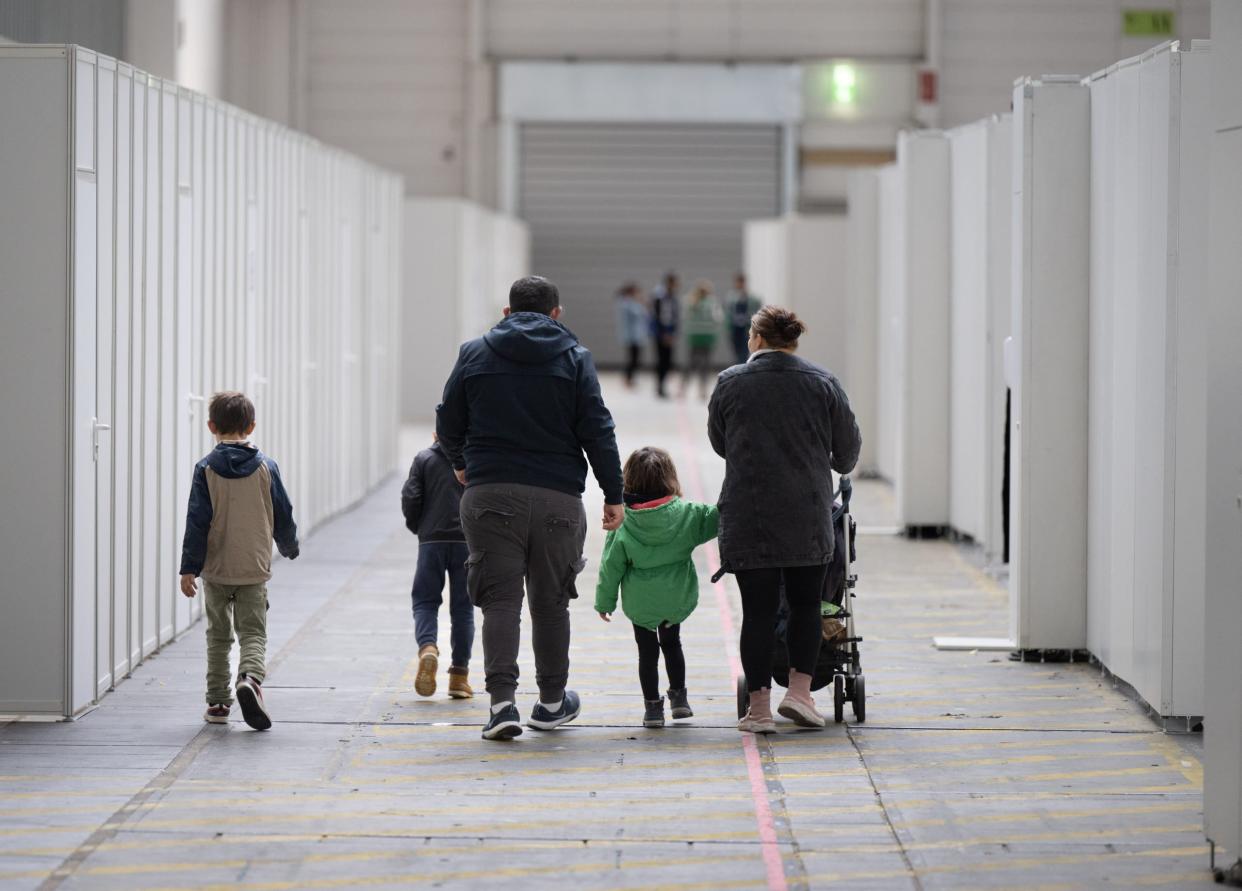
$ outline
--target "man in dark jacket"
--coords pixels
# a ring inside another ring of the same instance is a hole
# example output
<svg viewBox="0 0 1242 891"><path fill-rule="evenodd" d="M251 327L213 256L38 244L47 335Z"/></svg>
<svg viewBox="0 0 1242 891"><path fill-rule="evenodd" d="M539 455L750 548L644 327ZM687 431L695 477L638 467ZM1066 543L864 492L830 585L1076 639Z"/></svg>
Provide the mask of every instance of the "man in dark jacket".
<svg viewBox="0 0 1242 891"><path fill-rule="evenodd" d="M415 457L402 492L402 510L408 527L419 539L418 559L411 594L419 661L414 690L421 696L435 694L438 663L438 620L446 574L449 578L451 630L451 664L448 670L448 696L457 699L471 698L474 693L468 682L468 667L472 651L474 632L473 606L467 593L465 564L468 554L460 519L460 504L463 488L438 442Z"/></svg>
<svg viewBox="0 0 1242 891"><path fill-rule="evenodd" d="M612 417L604 404L591 354L558 319L561 313L557 288L545 278L531 276L513 283L504 320L482 337L463 344L436 413L439 442L465 486L460 515L468 547L467 584L471 598L484 614L482 639L491 713L483 732L484 739L508 739L523 732L514 700L518 677L519 628L524 591L529 595L533 643L540 699L527 722L533 729L550 730L578 716L579 696L567 688L570 627L567 603L576 596L575 579L582 569L586 518L582 503L588 459L605 497L604 529L618 529L624 517L622 476Z"/></svg>
<svg viewBox="0 0 1242 891"><path fill-rule="evenodd" d="M651 296L652 315L651 322L657 357L657 396L662 399L667 398L666 381L673 367L673 353L680 322L680 306L678 300L679 281L675 272L670 271L665 274L662 284L653 289Z"/></svg>

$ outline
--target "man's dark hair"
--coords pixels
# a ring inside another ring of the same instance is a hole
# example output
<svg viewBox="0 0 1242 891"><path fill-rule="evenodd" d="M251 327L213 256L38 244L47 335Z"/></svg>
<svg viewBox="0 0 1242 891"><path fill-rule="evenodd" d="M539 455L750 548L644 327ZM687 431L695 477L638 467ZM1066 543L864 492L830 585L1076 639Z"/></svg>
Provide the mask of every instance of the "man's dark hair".
<svg viewBox="0 0 1242 891"><path fill-rule="evenodd" d="M509 308L511 312L531 312L550 315L553 310L560 305L558 289L552 282L541 276L528 276L514 281L509 294Z"/></svg>
<svg viewBox="0 0 1242 891"><path fill-rule="evenodd" d="M255 409L253 403L243 393L234 391L223 391L213 395L209 404L209 420L215 425L217 434L225 435L232 434L246 435L255 421Z"/></svg>

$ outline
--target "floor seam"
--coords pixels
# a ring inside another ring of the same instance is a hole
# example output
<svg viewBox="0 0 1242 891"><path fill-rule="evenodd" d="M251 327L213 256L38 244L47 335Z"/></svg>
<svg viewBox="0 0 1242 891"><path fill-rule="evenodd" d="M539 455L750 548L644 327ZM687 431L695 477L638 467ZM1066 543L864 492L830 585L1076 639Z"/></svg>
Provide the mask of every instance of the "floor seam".
<svg viewBox="0 0 1242 891"><path fill-rule="evenodd" d="M854 737L852 726L847 724L845 727L847 736L853 745L858 758L864 769L867 779L884 819L886 825L897 847L903 862L916 888L922 891L923 886L919 875L913 864L909 854L893 822L887 806L877 786L869 764Z"/></svg>

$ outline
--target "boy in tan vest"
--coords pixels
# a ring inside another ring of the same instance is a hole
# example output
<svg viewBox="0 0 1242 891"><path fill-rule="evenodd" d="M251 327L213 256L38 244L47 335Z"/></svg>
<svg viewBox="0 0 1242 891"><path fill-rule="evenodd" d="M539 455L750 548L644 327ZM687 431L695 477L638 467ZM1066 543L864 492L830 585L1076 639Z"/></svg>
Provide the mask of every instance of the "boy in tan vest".
<svg viewBox="0 0 1242 891"><path fill-rule="evenodd" d="M239 642L240 656L236 694L245 722L254 729L267 730L272 723L260 689L265 676L267 582L271 577L272 541L284 557L294 560L300 553L292 509L275 462L247 441L256 426L254 404L242 393L221 391L210 400L208 428L217 439L217 446L195 466L188 507L181 565L181 591L187 598L196 596L196 578L201 575L204 582L207 648L206 722L227 724L232 701L229 661L235 628Z"/></svg>

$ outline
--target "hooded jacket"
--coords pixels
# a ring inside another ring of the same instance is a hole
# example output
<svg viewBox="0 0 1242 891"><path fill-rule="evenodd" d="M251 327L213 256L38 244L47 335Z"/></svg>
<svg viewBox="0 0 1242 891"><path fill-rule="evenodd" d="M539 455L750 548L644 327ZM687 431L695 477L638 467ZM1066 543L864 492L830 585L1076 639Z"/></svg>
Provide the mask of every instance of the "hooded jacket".
<svg viewBox="0 0 1242 891"><path fill-rule="evenodd" d="M859 430L842 385L832 373L795 355L775 351L752 355L749 362L722 371L709 404L709 437L714 450L725 459L726 467L720 498L720 548L723 571L827 564L833 557L835 539L831 519L833 500L832 472L849 473L857 461L861 443Z"/></svg>
<svg viewBox="0 0 1242 891"><path fill-rule="evenodd" d="M439 442L455 469L465 469L466 487L498 483L525 484L578 496L584 491L588 459L607 503L622 504L622 473L612 417L604 403L592 357L568 328L543 314L516 311L482 337L464 343L436 411Z"/></svg>
<svg viewBox="0 0 1242 891"><path fill-rule="evenodd" d="M249 443L224 442L219 444L195 466L189 499L181 565L181 575L201 576L207 581L223 585L246 585L264 582L271 578L271 556L273 539L282 556L293 560L300 554L296 526L292 514L292 508L275 462Z"/></svg>
<svg viewBox="0 0 1242 891"><path fill-rule="evenodd" d="M435 542L465 542L460 516L460 504L463 487L457 480L447 457L437 443L420 452L415 457L401 495L402 510L408 530L418 536L420 544Z"/></svg>
<svg viewBox="0 0 1242 891"><path fill-rule="evenodd" d="M717 536L719 515L716 506L685 501L674 497L656 502L650 507L626 508L624 522L620 529L608 533L599 571L595 602L596 612L611 613L615 611L619 587L623 612L635 625L656 630L662 623L679 624L697 607L699 586L696 569L691 557L695 548Z"/></svg>

